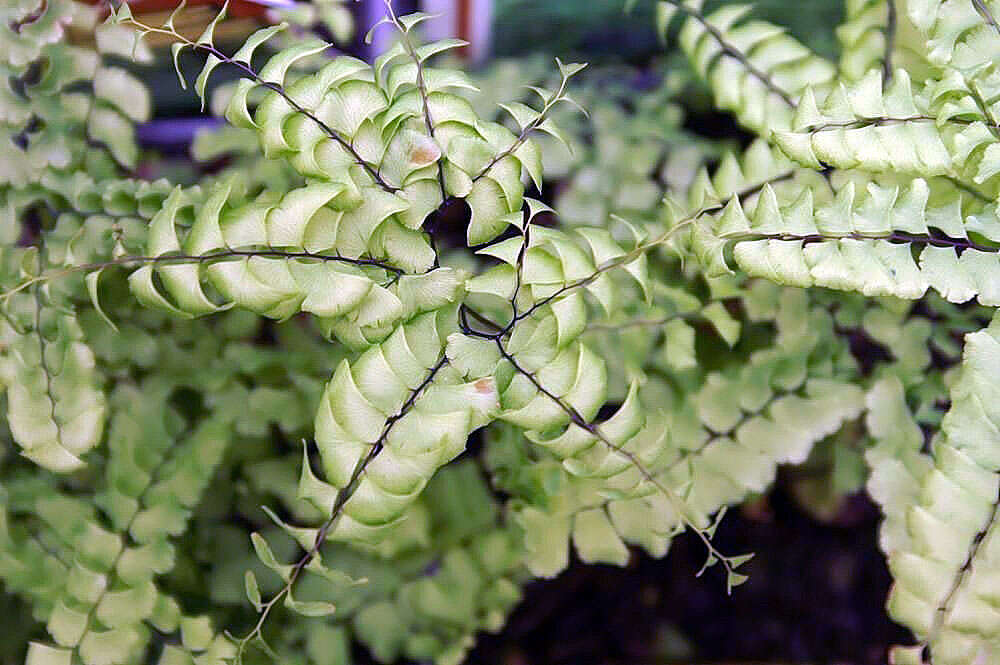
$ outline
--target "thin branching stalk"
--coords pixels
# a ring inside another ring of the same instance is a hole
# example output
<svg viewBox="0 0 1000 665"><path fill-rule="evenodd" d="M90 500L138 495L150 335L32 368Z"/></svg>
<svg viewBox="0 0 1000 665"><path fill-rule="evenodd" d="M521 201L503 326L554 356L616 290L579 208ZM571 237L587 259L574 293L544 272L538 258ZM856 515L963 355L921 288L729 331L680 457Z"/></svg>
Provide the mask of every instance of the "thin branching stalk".
<svg viewBox="0 0 1000 665"><path fill-rule="evenodd" d="M281 85L261 79L259 75L250 65L235 60L211 44L194 42L171 28L160 28L144 24L132 17L128 17L121 23L132 25L140 31L165 35L190 48L202 51L216 58L221 62L239 69L243 74L259 85L273 91L284 99L295 111L304 115L317 125L325 134L349 153L356 164L361 167L377 186L387 192L392 193L399 190L384 180L375 168L361 157L350 141L341 135L312 112L300 105Z"/></svg>

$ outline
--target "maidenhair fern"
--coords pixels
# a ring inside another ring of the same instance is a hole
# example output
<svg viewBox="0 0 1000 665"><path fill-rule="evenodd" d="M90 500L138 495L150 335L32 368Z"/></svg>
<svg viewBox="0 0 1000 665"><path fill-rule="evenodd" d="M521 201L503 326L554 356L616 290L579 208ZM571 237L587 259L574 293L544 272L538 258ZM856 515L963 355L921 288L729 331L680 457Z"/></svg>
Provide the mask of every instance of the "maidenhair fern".
<svg viewBox="0 0 1000 665"><path fill-rule="evenodd" d="M1000 133L996 117L1000 3L976 0L848 1L839 63L828 62L780 29L730 5L706 14L697 1L659 1L659 27L677 41L722 108L758 136L739 154L681 131L680 76L638 102L559 60L551 71L525 70L529 92L486 91L440 58L462 41L421 42L423 14L385 15L395 41L371 63L335 53L324 39L283 37L287 23L261 29L232 50L214 39L223 11L193 40L174 27L182 6L163 25L149 25L116 3L91 50L62 39L67 25L95 30L96 9L53 0L11 4L0 28L0 237L0 361L6 449L0 454L0 580L28 603L47 636L27 646L27 663L70 664L284 662L345 665L356 640L378 661L462 662L480 630L499 631L529 578L558 575L571 559L625 565L633 545L662 558L676 535L691 529L730 591L746 580L748 553L722 553L711 541L727 507L768 490L781 464L827 467L794 492L814 512L863 484L885 513L880 540L895 580L887 609L916 636L891 662L982 665L1000 658L997 569L999 323L987 324L1000 300ZM140 179L134 126L152 111L144 83L102 56L147 55L143 37L168 41L181 84L230 124L196 139L195 158L230 160L193 186ZM328 28L344 39L345 16L339 3L319 4ZM207 97L210 77L225 67L240 78ZM858 337L885 348L875 359L855 355ZM188 51L204 59L197 73L181 69ZM558 193L542 182L547 174L568 180Z"/></svg>
<svg viewBox="0 0 1000 665"><path fill-rule="evenodd" d="M719 71L754 83L743 90L767 90L767 96L714 90L722 103L771 144L771 161L790 159L788 179L765 183L751 198L734 194L726 170L696 183L686 201L670 204L666 223L673 231L673 248L697 259L709 275L725 276L733 263L747 274L798 287L816 286L914 300L935 291L950 302L997 306L993 290L997 280L996 183L992 82L997 35L994 2L848 2L848 21L838 32L844 46L840 76L812 74L805 81L795 77L813 58L771 26L741 21L727 10L703 18L692 6L669 2L687 15L681 44L711 83ZM926 383L889 369L868 394L868 427L876 442L866 455L872 471L868 486L887 514L882 539L896 582L889 600L889 614L913 630L920 644L894 651L893 663L982 663L994 661L998 636L991 596L989 541L998 499L989 391L994 382L991 328L967 336L961 369L950 385L951 406L927 452L911 411ZM822 179L804 179L810 171L822 174Z"/></svg>

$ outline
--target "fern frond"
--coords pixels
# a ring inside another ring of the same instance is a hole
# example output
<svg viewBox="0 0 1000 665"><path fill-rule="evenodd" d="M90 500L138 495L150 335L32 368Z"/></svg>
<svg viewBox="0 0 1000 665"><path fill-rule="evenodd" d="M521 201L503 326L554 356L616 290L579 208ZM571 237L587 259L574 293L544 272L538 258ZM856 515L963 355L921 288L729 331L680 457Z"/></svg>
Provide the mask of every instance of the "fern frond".
<svg viewBox="0 0 1000 665"><path fill-rule="evenodd" d="M501 408L500 419L527 430L528 439L573 458L569 470L579 476L611 478L611 490L627 497L657 492L668 504L675 527L691 526L707 545L712 563L722 561L730 575L734 575L737 562L718 553L709 541L709 526L683 513L684 508L675 491L655 477L648 467L649 453L656 450L657 427L647 426L646 417L640 406L635 383L615 415L600 424L593 422L605 400L607 377L604 362L578 340L586 319L581 296L577 292L554 302L532 318L525 318L510 331L510 339L504 343L504 329L492 337L464 327L465 336L450 339L449 356L469 373L489 372L497 374ZM591 519L585 520L586 530L595 541L614 533L604 513L591 513ZM564 557L543 556L534 571L552 575L566 564ZM614 550L618 563L623 547ZM607 546L599 549L607 554Z"/></svg>
<svg viewBox="0 0 1000 665"><path fill-rule="evenodd" d="M464 447L468 432L484 424L483 418L493 411L496 394L488 379L467 384L456 380L455 372L443 360L447 321L447 309L440 313L428 313L397 329L386 341L361 355L353 364L342 363L328 385L317 419L317 440L327 481L324 500L317 488L309 488L310 496L329 513L334 507L329 500L335 492L357 482L343 506L343 513L329 537L370 539L378 526L392 523L423 488L433 471L458 454ZM358 476L359 465L365 474Z"/></svg>
<svg viewBox="0 0 1000 665"><path fill-rule="evenodd" d="M537 149L527 140L531 130L558 131L547 117L552 106L565 99L565 81L581 67L563 65L563 83L516 137L500 124L481 122L467 101L448 90L468 86L464 78L425 68L426 59L456 44L442 43L417 46L405 26L409 18L392 15L404 38L396 48L383 55L372 66L345 55L334 59L317 72L297 77L290 71L294 62L325 50L328 44L320 41L299 43L274 55L259 72L249 67L247 54L230 57L215 48L210 35L198 42L187 40L171 29L143 25L130 16L114 19L134 26L141 32L163 32L176 40L176 45L206 51L210 56L195 85L202 97L209 73L220 63L234 65L247 77L241 80L227 106L226 116L233 125L256 131L266 156L286 158L303 176L345 185L359 201L389 197L406 228L417 228L450 197L465 199L473 211L468 234L469 244L482 244L501 234L522 206L523 182L529 175L539 185L541 170ZM258 87L266 90L255 111L249 111L248 96ZM410 62L396 61L404 54ZM357 182L358 168L365 175Z"/></svg>
<svg viewBox="0 0 1000 665"><path fill-rule="evenodd" d="M927 40L928 59L939 66L951 68L977 76L993 65L993 57L997 48L997 4L991 0L971 0L967 2L956 0L940 0L942 1L908 3L907 8L910 19Z"/></svg>
<svg viewBox="0 0 1000 665"><path fill-rule="evenodd" d="M3 38L0 42L0 61L10 64L15 67L21 67L37 59L45 47L60 40L64 33L64 27L70 18L73 8L72 3L66 0L58 0L40 5L32 0L20 0L6 4L2 14Z"/></svg>
<svg viewBox="0 0 1000 665"><path fill-rule="evenodd" d="M246 201L231 185L221 184L193 213L192 200L180 188L174 191L151 221L144 256L120 258L119 262L144 264L129 277L132 288L142 302L188 316L214 312L232 303L272 318L285 318L298 311L309 311L324 317L338 317L352 312L359 325L383 324L404 313L403 303L377 282L389 285L391 274L399 275L403 270L361 256L386 253L387 242L403 243L407 251L392 252L394 257L409 257L407 269L429 269L432 251L423 238L390 220L376 236L374 228L394 212L391 201L383 201L379 213L372 202L359 209L344 211L347 193L342 185L317 183L294 190L279 198L267 195ZM219 305L210 301L201 283L206 278L224 299ZM168 301L151 280L156 273L173 302ZM419 265L413 265L414 255L422 246L429 254ZM183 243L177 236L178 225L190 221Z"/></svg>
<svg viewBox="0 0 1000 665"><path fill-rule="evenodd" d="M779 27L757 20L744 21L747 11L745 6L734 5L721 8L708 15L680 0L665 0L660 4L669 4L685 17L680 34L680 44L696 70L709 84L720 108L733 111L742 124L766 137L771 131L786 129L790 124L800 96L808 84L820 88L831 83L836 75L832 64L817 56Z"/></svg>
<svg viewBox="0 0 1000 665"><path fill-rule="evenodd" d="M228 117L224 131L202 136L194 151L201 157L235 156L194 186L124 179L140 157L133 130L151 111L143 82L59 37L68 20L96 21L59 0L0 9L0 366L11 436L0 434L47 470L0 452L0 576L5 587L29 603L53 642L27 649L30 662L123 665L158 658L165 665L223 665L259 646L270 660L337 665L359 641L378 659L457 664L478 631L499 629L530 575L555 576L571 559L625 565L633 545L663 557L674 536L689 528L707 549L705 568L721 564L730 591L749 557L723 555L712 541L727 507L767 490L783 464L820 471L810 480L791 478L792 495L813 510L866 483L886 521L880 534L896 580L889 609L921 642L896 653L897 664L917 662L926 645L937 665L979 665L997 659L1000 619L995 607L995 523L1000 463L996 459L993 388L1000 324L978 331L1000 301L998 3L990 0L851 0L839 70L778 29L728 5L706 15L699 0L663 0L661 27L678 13L681 45L724 108L759 136L741 154L712 140L690 144L676 96L688 80L673 77L655 94L639 100L631 86L576 86L582 65L559 62L523 93L485 110L464 97L474 85L434 59L463 44L456 40L423 43L416 36L428 15L397 16L388 1L386 20L399 40L371 63L330 56L326 40L298 39L328 6L300 8L228 52L215 43L225 10L196 39L180 32L176 12L160 27L139 22L126 2L112 8L103 52L155 35L173 44L174 66L192 50L207 58L191 85L204 106L211 77L224 65L243 78L216 91L211 109ZM555 171L545 150L559 143L583 149ZM593 121L562 122L579 95L595 110ZM573 173L568 188L541 191L543 175ZM218 633L214 621L250 628L238 641ZM929 453L923 431L941 426Z"/></svg>
<svg viewBox="0 0 1000 665"><path fill-rule="evenodd" d="M975 297L984 305L1000 304L992 288L997 260L994 238L1000 237L992 207L963 221L961 200L956 197L936 198L927 182L917 178L905 189L897 186L883 187L872 182L860 196L851 182L841 188L833 202L815 207L810 190L793 201L780 204L774 192L766 187L749 217L735 198L727 205L723 213L707 217L704 225L687 231L686 243L706 242L713 248L710 260L722 260L725 241L699 240L699 232L723 239L731 239L735 261L747 273L790 285L805 286L815 285L844 290L856 290L868 295L890 295L911 299L919 298L931 287L951 302L965 302ZM943 232L945 237L930 233L931 227Z"/></svg>
<svg viewBox="0 0 1000 665"><path fill-rule="evenodd" d="M479 630L497 631L521 594L519 585L522 581L520 538L514 529L496 521L496 515L485 507L494 508L488 487L475 465L466 462L448 466L436 475L422 498L427 505L436 547L429 565L421 565L402 572L405 580L387 595L375 594L351 617L351 625L357 638L369 648L380 662L392 662L401 657L459 663L471 646L473 635ZM401 561L388 563L397 569L406 565Z"/></svg>
<svg viewBox="0 0 1000 665"><path fill-rule="evenodd" d="M868 412L866 418L867 429L876 441L876 445L866 452L866 460L871 470L867 489L883 511L884 519L880 529L880 546L887 555L914 547L907 526L907 512L919 501L921 484L932 467L934 459L922 452L924 437L907 406L902 383L895 377L887 377L873 386L866 397Z"/></svg>
<svg viewBox="0 0 1000 665"><path fill-rule="evenodd" d="M509 324L510 328L546 307L558 312L561 340L567 340L579 333L579 327L585 323L583 301L579 292L571 291L581 287L593 295L607 312L615 309L615 289L607 272L612 267L622 267L644 292L648 285L645 255L629 256L629 252L607 230L596 228L578 228L571 232L530 225L536 213L545 210L537 206L531 213L523 235L493 244L478 253L498 259L500 263L469 280L466 286L470 292L512 303L517 309ZM485 304L498 305L494 300Z"/></svg>
<svg viewBox="0 0 1000 665"><path fill-rule="evenodd" d="M81 457L100 443L104 427L106 401L102 386L103 380L95 365L94 354L84 341L79 325L72 316L45 308L40 311L32 329L19 332L6 323L2 324L6 338L0 356L0 379L7 388L7 421L16 442L21 446L23 454L37 464L53 471L66 472L78 469L85 464Z"/></svg>
<svg viewBox="0 0 1000 665"><path fill-rule="evenodd" d="M502 487L529 502L517 514L525 529L532 570L537 574L552 575L568 563L568 544L571 539L583 560L622 564L628 558L625 543L639 544L655 556L662 556L685 520L708 529L717 510L771 484L778 464L803 461L814 444L858 416L862 409L861 391L851 384L849 371L834 376L824 354L838 357L832 319L821 307L811 311L805 298L786 288L777 315L782 352L772 349L754 354L747 365L734 372L715 372L696 379L679 372L670 378L685 385L683 389L670 386L660 372L673 372L667 364L635 350L644 385L637 392L634 386L623 402L648 414L649 423L616 454L592 436L571 427L563 435L527 432L528 439L552 455L508 461L502 473L524 478L537 472L538 481L511 485L512 477L501 478ZM592 408L578 399L596 391L574 389L560 398L575 409ZM499 447L517 449L520 433L502 430L494 440ZM557 359L536 372L540 382L559 375ZM589 352L580 369L604 364ZM683 503L683 513L658 484L670 489ZM513 454L496 450L490 456L498 461ZM591 383L600 386L600 375L590 370ZM610 365L619 362L614 354L602 355ZM549 381L556 397L564 390ZM538 405L523 413L544 413ZM620 345L616 331L608 335ZM585 421L592 411L579 412ZM538 348L537 339L528 348Z"/></svg>
<svg viewBox="0 0 1000 665"><path fill-rule="evenodd" d="M796 115L793 131L775 132L774 137L780 148L794 160L804 166L819 168L821 164L845 169L858 168L873 172L893 172L932 175L953 175L951 152L945 144L954 145L954 139L944 137L927 109L919 109L906 70L898 70L883 95L883 75L875 69L851 87L841 84L827 96L822 108L817 107L816 97L809 88L805 93Z"/></svg>
<svg viewBox="0 0 1000 665"><path fill-rule="evenodd" d="M2 151L5 158L0 168L0 186L22 188L39 181L44 174L53 171L83 169L88 162L94 176L117 175L118 167L133 168L138 153L135 142L133 119L146 119L149 109L149 93L130 75L116 69L99 69L99 62L94 53L66 44L56 43L45 46L40 56L46 64L45 74L37 81L29 76L29 66L3 69L10 78L6 85L18 85L19 93L9 87L3 96L5 117L0 129L4 138ZM107 83L95 84L91 95L75 91L84 82L92 82L99 73L108 76ZM104 144L106 150L96 151L87 142Z"/></svg>
<svg viewBox="0 0 1000 665"><path fill-rule="evenodd" d="M995 189L993 178L1000 169L994 147L997 141L997 126L989 120L968 118L959 110L963 104L950 97L952 81L931 82L929 90L922 95L913 93L907 71L899 70L883 93L883 75L873 70L855 85L836 88L827 98L820 110L810 90L803 96L793 131L774 132L775 141L793 160L807 167L818 168L822 165L846 169L860 169L874 173L896 173L949 177Z"/></svg>
<svg viewBox="0 0 1000 665"><path fill-rule="evenodd" d="M893 58L895 54L899 15L899 11L895 0L848 0L845 4L846 20L835 30L841 45L841 50L839 67L841 76L848 81L856 81L875 69L882 69L884 80L889 81L894 70Z"/></svg>
<svg viewBox="0 0 1000 665"><path fill-rule="evenodd" d="M125 389L115 395L116 411L109 435L110 462L106 471L106 487L97 502L110 521L110 528L104 528L95 520L88 521L72 545L75 555L68 571L66 586L47 620L47 628L58 646L75 651L84 663L129 663L145 650L150 635L144 621L162 632L189 631L191 619L182 618L176 601L160 592L154 581L156 576L170 571L175 556L169 539L184 532L187 519L221 459L228 440L228 422L208 419L186 434L177 433L177 424L163 418L168 411L165 404L175 386L169 382L152 380L139 389ZM59 519L73 519L70 514Z"/></svg>
<svg viewBox="0 0 1000 665"><path fill-rule="evenodd" d="M463 451L470 432L488 423L497 408L497 391L491 376L468 382L446 363L445 338L455 325L453 306L418 316L397 329L383 343L371 347L353 362L342 361L327 385L316 418L316 441L322 463L324 481L314 475L308 456L304 459L298 494L319 509L325 521L317 528L294 527L278 520L278 524L306 551L293 565L280 563L260 534L255 534L255 549L264 564L283 579L285 585L268 602L257 605L261 616L255 629L241 641L240 648L257 637L274 604L283 598L286 606L305 615L329 614L337 609L331 604L297 600L292 595L299 577L308 572L337 581L344 576L324 566L320 549L327 540L374 544L384 537L419 495L435 471Z"/></svg>
<svg viewBox="0 0 1000 665"><path fill-rule="evenodd" d="M1000 347L996 319L988 328L968 336L959 377L951 388L952 405L932 446L933 467L918 471L907 480L916 495L914 503L905 509L905 534L899 524L889 552L889 564L895 579L888 606L892 616L913 630L920 640L928 646L934 662L946 665L964 665L992 660L997 656L998 616L991 590L997 564L995 526L1000 464L997 459L995 440L997 416L992 396Z"/></svg>
<svg viewBox="0 0 1000 665"><path fill-rule="evenodd" d="M34 618L45 621L63 593L74 554L73 546L88 524L95 519L95 508L83 499L71 497L57 491L52 483L38 478L27 478L22 475L8 478L5 483L4 511L0 516L0 566L6 586L11 591L32 599ZM26 514L36 518L33 523L23 518Z"/></svg>

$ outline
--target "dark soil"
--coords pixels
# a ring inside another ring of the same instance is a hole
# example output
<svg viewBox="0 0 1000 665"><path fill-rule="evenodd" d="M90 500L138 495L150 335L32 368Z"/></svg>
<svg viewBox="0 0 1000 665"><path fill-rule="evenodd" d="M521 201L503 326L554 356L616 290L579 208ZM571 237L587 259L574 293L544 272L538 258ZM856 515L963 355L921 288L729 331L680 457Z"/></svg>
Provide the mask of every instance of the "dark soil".
<svg viewBox="0 0 1000 665"><path fill-rule="evenodd" d="M720 570L712 569L699 579L694 576L706 557L701 542L689 534L676 539L666 559L658 560L637 552L625 569L576 563L557 579L532 583L501 634L479 637L477 649L466 662L482 665L655 665L670 663L814 663L818 665L883 665L889 645L908 642L908 633L891 622L883 608L891 580L877 543L878 509L863 496L850 497L832 525L820 523L802 511L781 489L753 508L727 515L715 536L715 545L726 554L757 553L744 568L751 578L727 597Z"/></svg>

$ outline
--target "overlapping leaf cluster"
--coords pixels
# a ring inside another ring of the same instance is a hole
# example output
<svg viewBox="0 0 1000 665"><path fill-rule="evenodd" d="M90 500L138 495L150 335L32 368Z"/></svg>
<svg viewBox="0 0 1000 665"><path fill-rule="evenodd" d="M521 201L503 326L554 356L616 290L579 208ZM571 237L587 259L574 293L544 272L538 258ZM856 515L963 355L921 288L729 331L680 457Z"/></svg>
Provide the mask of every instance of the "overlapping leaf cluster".
<svg viewBox="0 0 1000 665"><path fill-rule="evenodd" d="M765 168L751 197L741 195L726 164L691 188L687 201L671 203L666 222L671 243L682 254L694 257L709 275L724 276L735 266L746 274L797 287L822 287L874 296L938 303L998 305L993 293L998 263L995 93L998 4L984 1L907 2L891 1L847 2L847 20L837 31L843 47L839 68L823 64L774 26L742 20L735 9L703 15L697 3L663 2L663 19L682 14L681 44L723 105L770 144ZM926 401L931 394L943 395L942 380L917 378L900 361L880 369L868 395L868 429L876 444L864 453L871 472L867 485L886 513L882 542L896 581L888 604L890 615L914 631L918 644L893 651L893 663L979 663L996 659L998 638L990 540L998 498L989 394L996 382L990 328L968 335L958 375L948 378L951 407L943 417ZM945 340L925 327L913 351L928 343L946 349ZM950 313L934 325L940 330L955 325L955 332L972 332ZM926 442L917 422L941 431ZM964 305L980 322L989 312ZM950 365L951 361L933 363L932 374ZM864 326L876 340L878 327Z"/></svg>
<svg viewBox="0 0 1000 665"><path fill-rule="evenodd" d="M1000 302L996 88L1000 6L988 1L849 1L839 63L828 62L783 32L731 6L706 15L698 2L664 1L658 14L723 108L759 137L736 155L681 132L676 81L640 101L618 87L570 84L582 65L559 63L524 94L487 109L467 76L434 60L462 42L420 42L421 15L385 14L397 41L371 64L333 53L323 39L280 40L285 24L262 28L233 51L216 44L218 17L194 40L167 23L148 26L121 3L98 33L97 46L120 55L152 32L168 41L183 85L182 53L205 58L192 86L204 103L211 74L227 66L242 77L211 101L230 126L198 138L196 156L231 160L193 187L129 178L138 158L132 123L149 114L140 81L59 37L70 21L91 26L97 15L72 3L14 4L4 15L0 259L0 372L10 453L0 458L0 577L45 627L28 649L28 663L348 663L355 639L379 659L461 663L479 630L499 630L530 576L556 576L572 559L623 565L634 545L659 558L679 532L692 529L731 589L745 581L749 554L722 554L711 541L726 507L767 491L782 464L820 470L791 483L796 497L818 515L834 510L840 496L865 484L886 513L881 540L896 580L888 611L915 633L917 644L894 651L894 662L974 665L997 658L997 353L997 323L979 331ZM578 151L560 172L557 141ZM578 101L594 111L589 120L566 115ZM558 193L545 186L543 174L567 179Z"/></svg>

